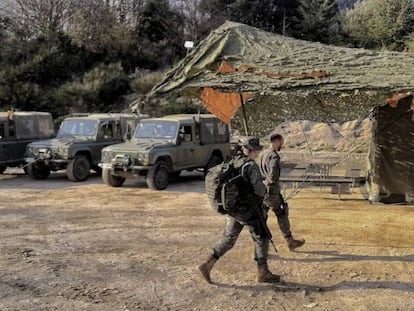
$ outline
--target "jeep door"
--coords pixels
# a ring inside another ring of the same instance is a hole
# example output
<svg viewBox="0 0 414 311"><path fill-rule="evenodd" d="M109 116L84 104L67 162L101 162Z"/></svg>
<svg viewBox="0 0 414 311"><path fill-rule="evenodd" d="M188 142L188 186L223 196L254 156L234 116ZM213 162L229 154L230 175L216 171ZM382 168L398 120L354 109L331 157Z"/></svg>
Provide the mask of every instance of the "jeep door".
<svg viewBox="0 0 414 311"><path fill-rule="evenodd" d="M95 143L90 146L90 151L91 149L93 163L96 164L101 161L101 152L104 147L114 144L121 143L123 142L120 122L115 120L104 120L106 121L101 121L98 127L97 138Z"/></svg>
<svg viewBox="0 0 414 311"><path fill-rule="evenodd" d="M203 154L209 152L203 150L209 147L199 145L200 144L196 134L194 124L185 124L180 126L179 133L179 140L181 143L178 149L178 166L182 168L197 168L203 165L204 158Z"/></svg>
<svg viewBox="0 0 414 311"><path fill-rule="evenodd" d="M0 164L4 163L8 160L7 153L8 152L7 143L6 133L7 129L7 122L0 122Z"/></svg>
<svg viewBox="0 0 414 311"><path fill-rule="evenodd" d="M31 141L27 140L17 140L15 130L14 124L10 122L1 122L0 125L0 163L15 163L22 162L24 156L26 145Z"/></svg>

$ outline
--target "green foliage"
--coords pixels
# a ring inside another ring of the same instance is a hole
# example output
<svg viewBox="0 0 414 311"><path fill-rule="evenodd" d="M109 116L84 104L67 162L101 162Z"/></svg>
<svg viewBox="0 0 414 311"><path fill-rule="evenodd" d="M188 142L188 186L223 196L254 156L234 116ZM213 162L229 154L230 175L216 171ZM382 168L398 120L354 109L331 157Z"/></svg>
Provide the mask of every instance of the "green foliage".
<svg viewBox="0 0 414 311"><path fill-rule="evenodd" d="M43 110L54 111L54 102L50 102L51 91L76 75L77 75L90 66L90 55L83 50L77 48L72 45L70 39L65 35L61 33L49 33L48 37L40 37L36 39L24 41L17 41L17 38L11 38L5 42L2 56L3 62L0 77L0 107L12 107L22 110Z"/></svg>
<svg viewBox="0 0 414 311"><path fill-rule="evenodd" d="M232 20L243 23L272 32L284 34L288 34L291 33L291 23L296 14L297 0L237 0L227 6L227 12Z"/></svg>
<svg viewBox="0 0 414 311"><path fill-rule="evenodd" d="M169 103L169 104L165 106L161 109L161 113L162 115L173 114L179 114L183 113L188 114L194 114L199 112L207 112L204 108L199 105L195 104L192 100L186 99L180 99L182 100L177 100Z"/></svg>
<svg viewBox="0 0 414 311"><path fill-rule="evenodd" d="M129 87L128 80L124 74L122 67L120 63L105 65L101 64L85 74L82 81L70 82L65 84L55 91L53 97L54 101L60 105L62 111L66 114L74 112L100 112L119 111L125 107L120 107L121 103L116 101L121 96L129 91Z"/></svg>
<svg viewBox="0 0 414 311"><path fill-rule="evenodd" d="M184 44L183 23L183 17L176 11L170 7L168 0L149 0L145 5L140 26L137 33L139 42L144 46L147 53L157 60L157 67L152 69L162 68L168 65L171 65L184 55L183 42Z"/></svg>
<svg viewBox="0 0 414 311"><path fill-rule="evenodd" d="M414 21L413 23L414 3L410 0L368 0L356 3L354 9L348 11L345 16L345 29L349 36L355 40L359 44L364 47L373 48L391 48L399 50L404 49L404 41L407 35L413 31Z"/></svg>
<svg viewBox="0 0 414 311"><path fill-rule="evenodd" d="M176 95L171 95L164 98L152 98L144 102L140 106L140 112L152 116L161 116L171 114L178 114L187 113L191 114L200 112L201 113L209 113L198 101L191 99L187 97L180 97Z"/></svg>
<svg viewBox="0 0 414 311"><path fill-rule="evenodd" d="M147 94L156 84L162 80L163 74L162 72L157 71L153 72L149 71L141 71L136 74L134 80L133 78L130 82L131 89L136 93L143 94Z"/></svg>
<svg viewBox="0 0 414 311"><path fill-rule="evenodd" d="M315 41L325 43L338 43L339 39L340 24L338 18L338 8L335 0L300 0L298 8L298 16L295 20L297 30L296 37L311 41Z"/></svg>

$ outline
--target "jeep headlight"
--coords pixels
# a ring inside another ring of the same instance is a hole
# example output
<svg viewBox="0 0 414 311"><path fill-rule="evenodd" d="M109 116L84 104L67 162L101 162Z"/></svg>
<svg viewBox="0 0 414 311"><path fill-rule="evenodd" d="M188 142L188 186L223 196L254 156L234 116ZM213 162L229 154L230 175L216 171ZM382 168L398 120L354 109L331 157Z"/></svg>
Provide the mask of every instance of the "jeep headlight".
<svg viewBox="0 0 414 311"><path fill-rule="evenodd" d="M145 152L138 152L137 155L138 160L143 164L141 165L147 166L149 163L149 153Z"/></svg>
<svg viewBox="0 0 414 311"><path fill-rule="evenodd" d="M103 149L102 148L101 155L101 161L104 163L110 163L112 159L112 153L110 151Z"/></svg>
<svg viewBox="0 0 414 311"><path fill-rule="evenodd" d="M34 147L29 146L28 145L26 149L26 153L25 155L29 157L35 156L34 155Z"/></svg>
<svg viewBox="0 0 414 311"><path fill-rule="evenodd" d="M53 155L58 157L59 158L68 159L69 157L69 147L67 146L59 146L55 148L54 147L52 151Z"/></svg>

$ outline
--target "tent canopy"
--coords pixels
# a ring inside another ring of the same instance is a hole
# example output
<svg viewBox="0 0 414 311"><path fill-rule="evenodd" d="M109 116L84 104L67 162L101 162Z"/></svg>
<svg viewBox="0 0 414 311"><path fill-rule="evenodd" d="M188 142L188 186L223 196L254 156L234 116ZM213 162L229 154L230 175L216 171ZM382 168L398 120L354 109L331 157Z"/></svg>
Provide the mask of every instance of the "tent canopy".
<svg viewBox="0 0 414 311"><path fill-rule="evenodd" d="M250 112L247 116L255 115L264 127L271 121L273 128L275 119L282 121L296 119L305 119L322 122L332 121L342 122L360 117L395 92L406 92L414 89L414 53L385 52L339 47L289 38L242 24L228 21L212 32L191 51L176 67L166 74L163 80L152 91L150 95L160 95L174 91L201 98L205 104L209 98L204 93L214 91L215 106L226 105L226 99L219 100L220 92L227 93L243 94L250 97L250 102L260 105L246 105ZM234 105L233 97L233 114L239 105ZM226 115L228 121L233 115Z"/></svg>

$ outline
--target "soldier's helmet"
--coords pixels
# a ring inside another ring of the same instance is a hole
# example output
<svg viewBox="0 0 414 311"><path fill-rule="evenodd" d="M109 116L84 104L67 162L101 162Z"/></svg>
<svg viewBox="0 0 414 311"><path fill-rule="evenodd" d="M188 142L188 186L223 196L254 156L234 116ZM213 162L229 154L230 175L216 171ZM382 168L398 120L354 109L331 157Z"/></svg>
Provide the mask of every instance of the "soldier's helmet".
<svg viewBox="0 0 414 311"><path fill-rule="evenodd" d="M240 145L243 147L247 148L247 149L252 151L259 150L259 151L263 149L263 147L260 143L260 141L258 138L249 136L240 139Z"/></svg>

